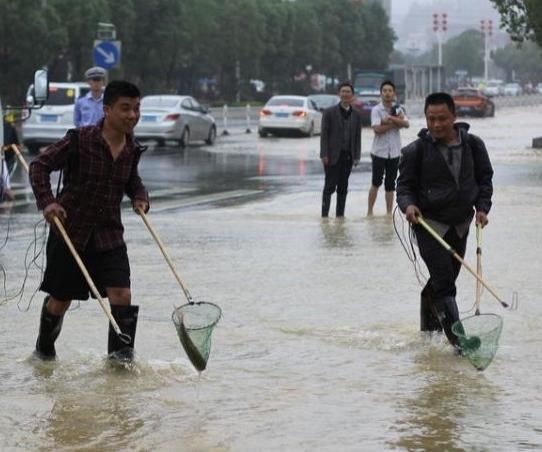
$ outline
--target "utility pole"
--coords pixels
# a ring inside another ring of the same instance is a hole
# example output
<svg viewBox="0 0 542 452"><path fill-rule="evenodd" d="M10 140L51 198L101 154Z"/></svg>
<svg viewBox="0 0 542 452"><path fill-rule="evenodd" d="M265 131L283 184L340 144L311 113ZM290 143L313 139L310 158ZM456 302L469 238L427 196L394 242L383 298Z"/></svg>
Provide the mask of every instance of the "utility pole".
<svg viewBox="0 0 542 452"><path fill-rule="evenodd" d="M492 36L493 23L491 19L487 21L487 27L485 20L480 20L480 27L483 40L484 50L484 80L487 85L488 75L489 51L489 40Z"/></svg>
<svg viewBox="0 0 542 452"><path fill-rule="evenodd" d="M440 68L442 65L443 60L442 55L442 49L443 37L446 32L448 28L448 24L447 20L448 18L447 13L433 13L433 31L437 34L438 50L438 64L439 68L438 72L438 85L439 89L442 89L441 71Z"/></svg>

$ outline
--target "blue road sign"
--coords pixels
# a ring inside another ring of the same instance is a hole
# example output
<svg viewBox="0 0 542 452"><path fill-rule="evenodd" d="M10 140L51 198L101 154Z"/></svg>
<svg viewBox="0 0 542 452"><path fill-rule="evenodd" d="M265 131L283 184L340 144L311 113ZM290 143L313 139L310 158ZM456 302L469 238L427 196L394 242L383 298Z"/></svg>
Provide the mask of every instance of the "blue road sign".
<svg viewBox="0 0 542 452"><path fill-rule="evenodd" d="M109 69L116 66L120 63L120 41L103 41L97 40L94 42L93 55L94 61L96 65L104 68Z"/></svg>

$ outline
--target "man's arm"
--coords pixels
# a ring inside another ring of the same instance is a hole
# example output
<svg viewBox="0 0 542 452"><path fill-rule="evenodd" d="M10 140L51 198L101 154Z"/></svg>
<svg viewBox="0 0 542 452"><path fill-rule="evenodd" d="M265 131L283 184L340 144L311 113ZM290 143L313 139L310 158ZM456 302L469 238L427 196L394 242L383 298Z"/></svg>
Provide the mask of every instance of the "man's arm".
<svg viewBox="0 0 542 452"><path fill-rule="evenodd" d="M125 187L125 192L132 201L132 205L136 211L139 206L145 213L149 210L149 198L148 193L142 181L138 171L138 166L142 151L135 151L139 153L132 165L130 176Z"/></svg>
<svg viewBox="0 0 542 452"><path fill-rule="evenodd" d="M327 147L329 130L329 112L326 108L323 113L321 122L320 145L320 157L324 165L327 165L328 163L329 156Z"/></svg>
<svg viewBox="0 0 542 452"><path fill-rule="evenodd" d="M399 164L399 176L397 182L396 196L398 205L402 212L409 215L409 221L411 221L412 217L419 213L418 202L418 193L420 184L419 177L420 179L418 164L419 159L417 153L421 151L419 150L415 142L402 149Z"/></svg>
<svg viewBox="0 0 542 452"><path fill-rule="evenodd" d="M492 185L493 170L485 144L478 136L471 135L471 145L474 164L475 177L479 188L478 196L475 202L475 207L477 212L484 212L487 217L492 205L493 183ZM486 218L482 224L488 223ZM477 223L478 221L478 214L477 216Z"/></svg>
<svg viewBox="0 0 542 452"><path fill-rule="evenodd" d="M49 205L57 202L51 190L50 175L51 172L62 169L66 166L69 154L70 140L69 134L58 142L46 148L46 150L32 161L29 167L29 177L32 188L36 198L38 210L43 210Z"/></svg>
<svg viewBox="0 0 542 452"><path fill-rule="evenodd" d="M74 109L74 123L76 128L79 128L81 125L82 116L80 102L81 99L78 99L76 102Z"/></svg>

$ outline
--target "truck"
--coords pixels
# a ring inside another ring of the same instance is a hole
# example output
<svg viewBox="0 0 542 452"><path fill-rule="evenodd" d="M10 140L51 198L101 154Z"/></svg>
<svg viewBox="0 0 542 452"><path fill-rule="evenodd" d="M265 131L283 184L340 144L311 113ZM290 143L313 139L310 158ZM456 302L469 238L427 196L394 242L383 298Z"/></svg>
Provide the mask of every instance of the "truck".
<svg viewBox="0 0 542 452"><path fill-rule="evenodd" d="M429 93L444 90L445 82L444 66L440 65L390 65L390 67L383 70L360 70L355 73L354 84L354 89L357 96L376 95L380 95L380 84L385 80L389 80L393 82L396 88L396 93L398 102L403 104L413 99L421 98L425 98Z"/></svg>

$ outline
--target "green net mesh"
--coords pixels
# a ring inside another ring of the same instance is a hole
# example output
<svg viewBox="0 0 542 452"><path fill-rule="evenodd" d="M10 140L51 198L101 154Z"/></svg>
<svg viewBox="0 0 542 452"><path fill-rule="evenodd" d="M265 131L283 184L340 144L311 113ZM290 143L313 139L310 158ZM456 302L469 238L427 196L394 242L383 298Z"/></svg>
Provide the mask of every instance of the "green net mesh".
<svg viewBox="0 0 542 452"><path fill-rule="evenodd" d="M211 338L212 332L221 317L221 310L216 304L205 302L191 302L176 308L172 314L172 319L181 343L188 357L196 369L200 371L205 369L209 358L211 346Z"/></svg>
<svg viewBox="0 0 542 452"><path fill-rule="evenodd" d="M500 316L493 314L481 314L468 317L453 324L452 329L453 333L458 337L460 346L463 354L473 365L477 370L484 370L489 366L495 356L498 347L498 343L503 326L503 322Z"/></svg>

